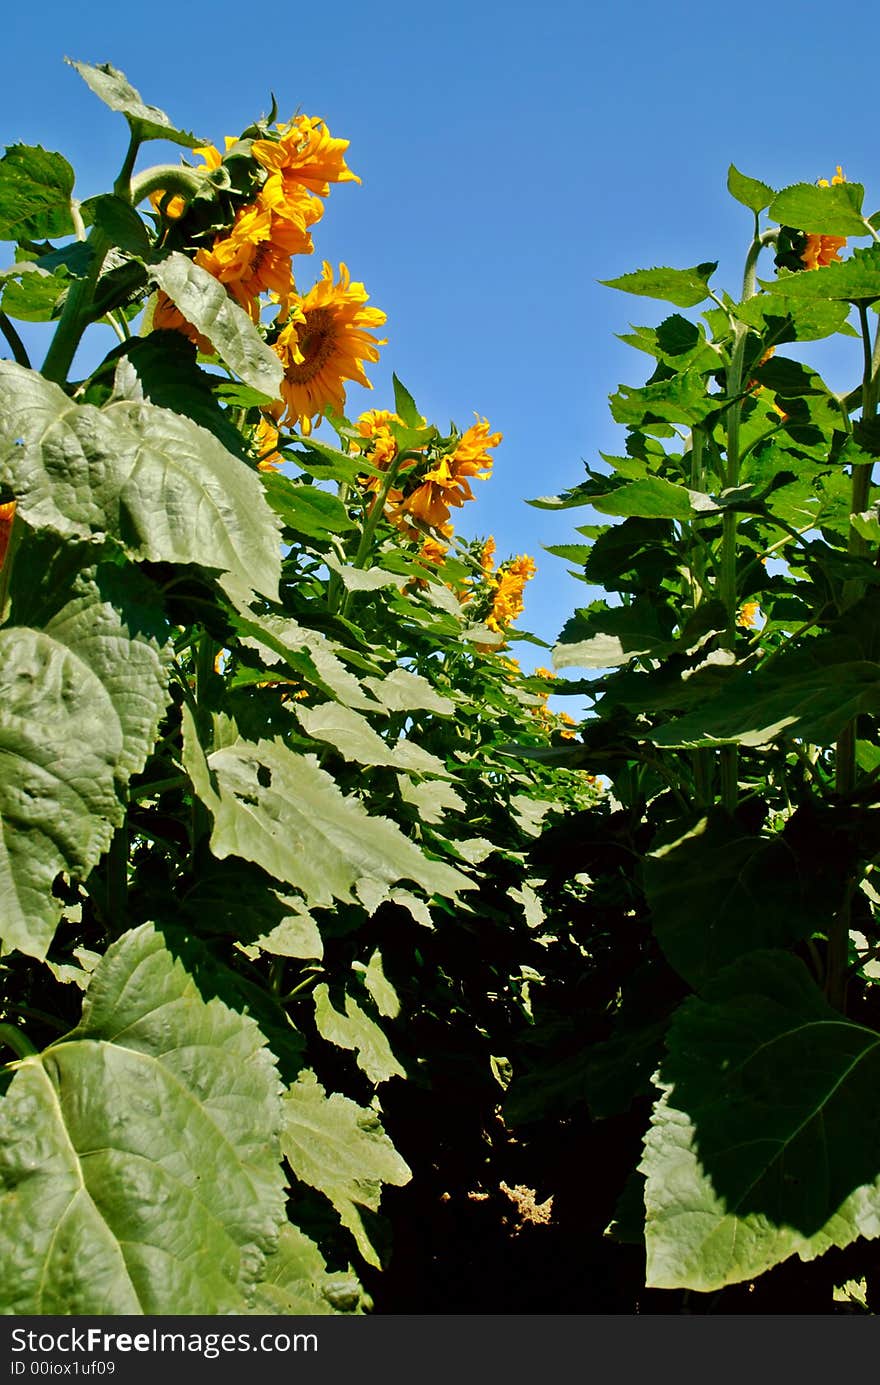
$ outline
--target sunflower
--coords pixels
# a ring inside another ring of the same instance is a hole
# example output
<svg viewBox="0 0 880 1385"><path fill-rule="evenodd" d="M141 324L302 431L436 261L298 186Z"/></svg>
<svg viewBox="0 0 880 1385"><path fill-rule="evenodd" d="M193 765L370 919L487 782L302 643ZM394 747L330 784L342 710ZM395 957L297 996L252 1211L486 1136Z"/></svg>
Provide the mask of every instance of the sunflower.
<svg viewBox="0 0 880 1385"><path fill-rule="evenodd" d="M532 558L526 555L521 555L501 566L493 579L494 589L492 608L485 622L488 627L497 632L514 621L524 610L523 591L526 583L535 575L536 567Z"/></svg>
<svg viewBox="0 0 880 1385"><path fill-rule="evenodd" d="M845 237L807 233L806 243L801 253L801 260L806 269L811 270L828 266L832 263L840 261L840 251L847 243Z"/></svg>
<svg viewBox="0 0 880 1385"><path fill-rule="evenodd" d="M257 457L257 465L259 470L265 472L273 472L285 461L277 449L279 430L270 417L262 415L252 437L252 445Z"/></svg>
<svg viewBox="0 0 880 1385"><path fill-rule="evenodd" d="M344 155L350 141L333 138L321 118L299 115L286 125L278 127L280 135L278 140L256 140L251 147L253 155L269 174L262 192L266 203L285 216L284 207L297 190L304 188L319 196L328 196L330 182L361 181L346 165Z"/></svg>
<svg viewBox="0 0 880 1385"><path fill-rule="evenodd" d="M423 475L421 483L406 500L404 507L413 517L433 527L440 528L450 519L450 506L460 507L474 496L469 483L470 478L486 479L491 475L492 463L488 448L497 446L502 440L502 433L490 434L488 421L477 416L477 423L469 428L460 438L451 453L444 454L430 470Z"/></svg>
<svg viewBox="0 0 880 1385"><path fill-rule="evenodd" d="M339 265L339 282L335 282L331 266L324 261L322 278L304 297L294 294L286 304L287 320L274 344L285 370L281 391L287 418L298 421L304 432L310 432L313 420L329 407L342 414L345 403L345 380L351 380L369 389L373 387L365 374L363 361L376 362L385 340L376 339L371 330L386 322L386 314L377 308L367 307L368 295L362 283L352 282L346 264Z"/></svg>
<svg viewBox="0 0 880 1385"><path fill-rule="evenodd" d="M386 410L369 410L360 415L355 425L359 434L370 446L353 443L356 450L370 453L370 459L375 466L385 469L397 454L398 446L389 426L393 423L403 423L397 414ZM368 488L376 490L379 478L364 478Z"/></svg>
<svg viewBox="0 0 880 1385"><path fill-rule="evenodd" d="M240 208L231 231L215 240L210 250L199 249L194 261L224 284L235 299L257 320L259 316L258 297L265 292L273 292L284 302L294 292L291 258L294 254L311 253L313 248L306 222L296 223L274 217L268 209L258 203Z"/></svg>

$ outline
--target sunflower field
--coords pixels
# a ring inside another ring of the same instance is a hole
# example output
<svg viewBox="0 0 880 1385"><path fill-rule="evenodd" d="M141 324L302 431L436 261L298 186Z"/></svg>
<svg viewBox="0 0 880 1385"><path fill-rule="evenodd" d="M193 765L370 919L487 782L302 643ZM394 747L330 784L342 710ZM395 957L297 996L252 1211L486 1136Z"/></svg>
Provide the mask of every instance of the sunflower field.
<svg viewBox="0 0 880 1385"><path fill-rule="evenodd" d="M80 201L68 159L38 146L12 144L0 161L0 238L14 246L0 281L0 1304L4 1315L875 1312L880 1301L880 815L880 507L871 469L880 451L880 215L863 215L864 189L843 174L777 191L731 167L727 183L747 232L743 287L734 298L713 280L717 264L636 270L609 286L665 305L661 320L623 338L648 360L648 380L611 396L622 447L561 495L531 498L537 507L591 511L553 556L603 597L572 612L552 648L519 627L535 560L456 533L459 512L490 479L503 434L485 418L437 427L398 378L385 405L349 418L346 393L380 358L386 317L345 263L309 270L332 185L358 182L343 140L315 116L268 114L218 148L179 128L110 65L72 64L129 135L111 191ZM849 390L835 393L806 359L830 340L852 367ZM178 161L143 167L151 140L181 147ZM561 693L591 705L581 722L553 707ZM542 650L531 673L510 652L518 640Z"/></svg>

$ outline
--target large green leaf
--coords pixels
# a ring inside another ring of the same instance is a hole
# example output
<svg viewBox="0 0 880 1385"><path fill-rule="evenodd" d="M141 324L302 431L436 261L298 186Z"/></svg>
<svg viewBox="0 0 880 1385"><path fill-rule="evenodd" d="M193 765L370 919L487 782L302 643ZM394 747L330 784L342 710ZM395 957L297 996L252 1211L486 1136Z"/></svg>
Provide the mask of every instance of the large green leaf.
<svg viewBox="0 0 880 1385"><path fill-rule="evenodd" d="M328 542L338 535L348 533L357 528L357 523L350 516L346 507L336 495L316 485L298 483L280 473L264 472L262 478L268 501L287 526L298 534Z"/></svg>
<svg viewBox="0 0 880 1385"><path fill-rule="evenodd" d="M604 285L634 294L668 301L679 307L691 307L703 302L709 295L708 281L717 266L717 262L708 262L686 269L675 269L664 267L641 270L626 274L608 281L600 281Z"/></svg>
<svg viewBox="0 0 880 1385"><path fill-rule="evenodd" d="M0 1108L0 1306L6 1314L215 1314L243 1312L284 1217L284 1179L279 1150L280 1086L272 1057L256 1024L215 999L205 1003L184 967L172 957L151 925L144 925L113 944L94 972L78 1027L39 1055L20 1062Z"/></svg>
<svg viewBox="0 0 880 1385"><path fill-rule="evenodd" d="M284 373L280 358L266 343L243 308L230 297L225 288L212 274L176 251L149 269L150 277L175 304L186 319L211 342L228 367L246 384L266 395L270 400L278 397Z"/></svg>
<svg viewBox="0 0 880 1385"><path fill-rule="evenodd" d="M191 133L176 129L166 114L158 108L144 103L139 93L128 81L124 74L109 64L92 65L69 59L65 59L80 75L94 93L111 109L123 114L141 139L156 139L165 140L189 148L196 148L205 142Z"/></svg>
<svg viewBox="0 0 880 1385"><path fill-rule="evenodd" d="M844 261L813 270L779 275L778 279L761 283L762 287L779 296L808 300L849 300L880 298L880 245L875 244L865 249L857 249Z"/></svg>
<svg viewBox="0 0 880 1385"><path fill-rule="evenodd" d="M283 661L297 674L326 694L332 694L346 706L380 713L383 707L365 692L356 676L349 671L338 656L343 649L322 633L300 625L293 619L266 614L248 619L246 612L233 620L246 647L258 650L265 663L272 666Z"/></svg>
<svg viewBox="0 0 880 1385"><path fill-rule="evenodd" d="M610 399L611 416L620 424L646 424L658 420L692 425L701 421L718 408L718 401L706 392L704 377L696 370L688 370L666 379L637 388L622 384Z"/></svg>
<svg viewBox="0 0 880 1385"><path fill-rule="evenodd" d="M638 656L666 653L672 649L673 642L661 626L658 609L653 602L642 600L627 606L590 610L580 619L570 621L566 627L566 639L555 646L552 655L554 668L578 667L599 668L619 666Z"/></svg>
<svg viewBox="0 0 880 1385"><path fill-rule="evenodd" d="M861 213L864 190L861 184L845 182L827 187L806 183L795 184L780 191L769 206L769 216L778 223L812 233L842 236L864 236L871 233Z"/></svg>
<svg viewBox="0 0 880 1385"><path fill-rule="evenodd" d="M254 743L240 739L213 752L206 760L187 707L183 711L185 735L184 761L196 791L213 816L212 850L220 859L234 854L252 861L283 882L300 889L311 906L330 906L334 899L353 902L355 884L364 878L390 884L404 879L416 882L429 896L435 892L456 900L459 892L474 886L461 872L439 861L431 860L388 819L371 815L355 796L345 796L331 776L320 768L314 756L294 753L278 740Z"/></svg>
<svg viewBox="0 0 880 1385"><path fill-rule="evenodd" d="M808 641L805 648L780 657L763 669L733 677L718 695L701 707L647 734L656 745L694 747L736 743L753 747L765 746L782 738L796 737L817 745L831 744L847 722L859 713L880 713L880 665L860 658L851 641L826 636Z"/></svg>
<svg viewBox="0 0 880 1385"><path fill-rule="evenodd" d="M9 625L0 630L0 922L3 946L44 958L61 911L61 901L52 894L53 881L60 871L81 879L95 866L124 815L119 789L144 766L167 701L166 628L161 614L141 600L136 575L107 567L81 579L70 598L41 629Z"/></svg>
<svg viewBox="0 0 880 1385"><path fill-rule="evenodd" d="M648 1286L710 1291L751 1278L793 1255L809 1261L833 1246L844 1247L860 1236L876 1237L880 1231L880 1109L876 1096L880 1075L880 1034L847 1020L827 1004L801 962L782 952L755 953L724 971L705 998L688 1000L674 1019L660 1076L664 1095L655 1110L644 1154Z"/></svg>
<svg viewBox="0 0 880 1385"><path fill-rule="evenodd" d="M12 145L0 161L0 240L40 239L71 234L74 228L71 212L71 199L74 183L74 170L63 156L37 147Z"/></svg>
<svg viewBox="0 0 880 1385"><path fill-rule="evenodd" d="M298 1227L288 1224L282 1228L277 1248L267 1259L260 1282L256 1287L251 1315L303 1316L342 1314L363 1314L371 1304L354 1273L341 1271L330 1272L318 1247Z"/></svg>
<svg viewBox="0 0 880 1385"><path fill-rule="evenodd" d="M814 931L827 931L839 901L843 882L808 870L783 835L766 837L749 834L719 810L671 843L652 852L643 865L645 893L650 906L654 931L669 961L682 976L698 989L711 975L748 951L787 946Z"/></svg>
<svg viewBox="0 0 880 1385"><path fill-rule="evenodd" d="M313 1073L304 1073L284 1097L284 1121L281 1138L284 1155L297 1178L322 1192L337 1210L344 1225L352 1232L363 1257L377 1268L381 1261L370 1237L369 1220L363 1214L378 1211L383 1183L401 1187L410 1180L411 1172L382 1129L377 1114L336 1093L327 1096Z"/></svg>
<svg viewBox="0 0 880 1385"><path fill-rule="evenodd" d="M223 585L243 598L253 590L275 597L280 569L277 523L265 499L258 475L229 453L213 435L184 417L142 401L117 401L101 409L72 402L59 386L14 363L0 361L0 487L17 498L22 517L35 529L47 529L66 538L116 538L131 558L199 565L224 574Z"/></svg>
<svg viewBox="0 0 880 1385"><path fill-rule="evenodd" d="M594 495L589 503L601 513L624 517L661 518L688 520L699 514L717 512L717 507L706 494L676 484L659 477L648 477L626 483L602 495Z"/></svg>

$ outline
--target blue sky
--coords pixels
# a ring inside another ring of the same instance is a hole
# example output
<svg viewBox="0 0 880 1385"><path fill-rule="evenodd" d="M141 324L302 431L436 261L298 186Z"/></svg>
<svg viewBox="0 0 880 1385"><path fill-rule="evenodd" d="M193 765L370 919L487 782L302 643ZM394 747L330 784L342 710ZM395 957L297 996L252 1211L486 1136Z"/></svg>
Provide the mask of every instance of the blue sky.
<svg viewBox="0 0 880 1385"><path fill-rule="evenodd" d="M716 282L737 292L751 215L727 197L727 164L779 187L832 174L838 162L851 180L866 182L869 213L880 203L873 110L880 20L876 4L855 0L839 18L826 5L778 0L751 20L747 10L693 3L486 3L464 0L249 6L224 0L198 7L156 0L148 6L44 4L18 6L4 18L4 79L0 93L0 143L38 143L65 154L76 167L81 198L108 188L125 149L125 122L102 106L62 57L112 63L179 124L217 143L268 110L273 90L283 119L298 109L325 117L333 134L350 139L349 162L364 182L334 187L315 235L316 255L297 264L299 288L310 287L323 259L345 262L388 316L387 339L371 395L352 390L349 412L391 405L391 371L401 376L430 420L467 426L476 411L504 434L492 480L478 486L479 500L458 513L464 535L496 534L499 554L529 552L538 563L522 623L551 642L575 605L595 597L541 546L578 540L573 527L594 518L587 509L550 514L523 502L578 483L586 460L621 447L622 433L609 417L606 398L620 382L643 383L646 361L614 338L632 323L657 323L664 306L616 293L596 281L651 264L682 266L719 259ZM852 372L837 352L827 360L828 383L841 388ZM546 654L521 645L523 666L547 661ZM166 156L156 145L141 163Z"/></svg>

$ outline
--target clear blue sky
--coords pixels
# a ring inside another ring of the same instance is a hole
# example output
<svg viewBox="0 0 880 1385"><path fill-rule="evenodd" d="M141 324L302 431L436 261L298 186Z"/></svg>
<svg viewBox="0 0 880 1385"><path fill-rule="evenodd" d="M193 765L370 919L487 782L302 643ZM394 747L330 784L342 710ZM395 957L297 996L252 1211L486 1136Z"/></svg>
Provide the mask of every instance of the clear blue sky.
<svg viewBox="0 0 880 1385"><path fill-rule="evenodd" d="M109 186L124 150L125 122L102 106L62 57L112 63L172 119L217 144L267 110L273 90L283 119L298 109L325 117L333 134L350 139L349 162L364 182L335 187L316 232L313 262L298 260L299 287L309 288L323 258L345 261L388 315L388 341L369 396L352 391L349 411L389 406L392 370L405 381L428 418L467 426L476 410L504 433L492 481L479 486L479 500L458 513L463 534L496 533L499 554L530 552L539 563L522 623L552 642L571 609L596 595L566 575L566 564L542 552L542 545L578 540L573 527L593 518L586 509L551 514L524 505L524 498L558 491L582 479L581 459L620 449L622 434L608 414L607 397L621 381L643 383L647 361L615 339L631 322L656 323L665 315L662 305L616 293L596 282L638 267L721 260L717 281L737 291L751 215L727 197L727 164L777 186L833 174L835 165L868 186L869 213L880 203L875 116L868 101L877 88L880 12L873 0L857 0L845 8L784 0L758 10L672 1L616 4L393 0L259 6L221 0L197 7L161 0L145 5L17 4L4 18L4 78L0 94L0 143L38 143L65 154L79 171L78 196L88 196ZM517 649L526 668L548 657L524 644ZM164 158L162 146L147 147L147 163Z"/></svg>

